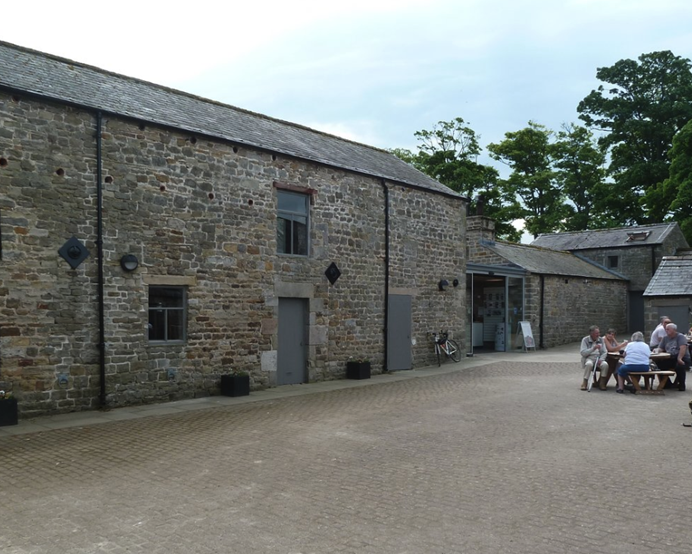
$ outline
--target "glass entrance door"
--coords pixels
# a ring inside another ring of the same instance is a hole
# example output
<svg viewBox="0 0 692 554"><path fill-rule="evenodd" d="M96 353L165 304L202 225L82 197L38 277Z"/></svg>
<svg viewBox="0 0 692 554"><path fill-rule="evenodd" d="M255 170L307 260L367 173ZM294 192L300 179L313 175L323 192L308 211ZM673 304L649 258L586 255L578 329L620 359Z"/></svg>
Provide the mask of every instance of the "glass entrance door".
<svg viewBox="0 0 692 554"><path fill-rule="evenodd" d="M506 279L506 288L507 327L506 331L507 335L507 351L512 351L523 346L517 339L518 322L524 320L524 281L523 277L514 277L508 276Z"/></svg>

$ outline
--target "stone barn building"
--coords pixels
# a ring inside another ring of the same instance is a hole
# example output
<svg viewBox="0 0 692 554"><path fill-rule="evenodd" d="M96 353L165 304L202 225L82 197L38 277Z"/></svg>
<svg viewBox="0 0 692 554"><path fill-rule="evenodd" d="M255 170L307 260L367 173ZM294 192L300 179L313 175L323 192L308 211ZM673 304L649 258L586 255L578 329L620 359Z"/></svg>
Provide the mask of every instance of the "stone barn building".
<svg viewBox="0 0 692 554"><path fill-rule="evenodd" d="M692 325L692 254L686 253L682 255L664 257L644 293L645 327L649 333L653 331L663 316L668 316L678 327L678 332L687 333Z"/></svg>
<svg viewBox="0 0 692 554"><path fill-rule="evenodd" d="M608 270L593 262L570 253L495 240L494 221L484 216L468 217L467 240L468 244L467 265L467 301L471 320L467 327L473 335L466 338L473 347L504 351L523 347L523 333L518 333L520 321L529 322L536 348L547 348L578 341L587 334L591 325L599 325L603 335L609 327L615 328L622 337L626 330L628 281L624 276Z"/></svg>
<svg viewBox="0 0 692 554"><path fill-rule="evenodd" d="M457 282L466 273L464 256L466 199L385 151L166 88L5 43L0 43L0 332L0 388L15 391L23 416L163 401L216 394L220 376L233 371L249 372L253 389L344 377L347 360L369 358L375 373L417 367L434 362L429 331L443 327L463 343L466 307L463 287L440 287L440 281Z"/></svg>
<svg viewBox="0 0 692 554"><path fill-rule="evenodd" d="M545 234L539 235L531 245L557 250L568 251L593 261L608 269L625 276L629 280L628 299L628 316L627 327L630 332L648 330L649 323L645 321L644 292L662 260L664 256L671 256L689 247L685 238L677 223L662 223L642 226Z"/></svg>

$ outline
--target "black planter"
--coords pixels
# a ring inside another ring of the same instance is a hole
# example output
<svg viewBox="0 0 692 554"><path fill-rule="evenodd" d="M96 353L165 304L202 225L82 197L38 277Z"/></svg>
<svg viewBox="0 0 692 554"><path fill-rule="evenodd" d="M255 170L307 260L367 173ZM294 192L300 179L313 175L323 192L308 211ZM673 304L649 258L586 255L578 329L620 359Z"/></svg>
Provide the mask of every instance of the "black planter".
<svg viewBox="0 0 692 554"><path fill-rule="evenodd" d="M250 383L249 374L239 375L232 374L230 375L221 375L221 391L223 395L232 397L245 396L250 394Z"/></svg>
<svg viewBox="0 0 692 554"><path fill-rule="evenodd" d="M352 362L347 362L347 368L346 377L349 379L369 379L371 376L371 366L370 362L354 362L350 361Z"/></svg>
<svg viewBox="0 0 692 554"><path fill-rule="evenodd" d="M18 406L16 398L12 398L8 399L0 399L0 426L18 425Z"/></svg>

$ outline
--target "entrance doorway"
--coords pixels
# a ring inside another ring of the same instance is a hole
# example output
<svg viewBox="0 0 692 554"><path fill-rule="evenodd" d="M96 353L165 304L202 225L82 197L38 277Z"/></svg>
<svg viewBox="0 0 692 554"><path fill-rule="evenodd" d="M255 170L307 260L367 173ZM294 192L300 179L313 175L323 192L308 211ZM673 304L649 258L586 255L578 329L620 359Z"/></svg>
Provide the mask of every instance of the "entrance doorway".
<svg viewBox="0 0 692 554"><path fill-rule="evenodd" d="M278 323L278 348L277 371L277 385L298 384L306 382L307 368L307 344L308 300L300 298L279 298Z"/></svg>
<svg viewBox="0 0 692 554"><path fill-rule="evenodd" d="M412 327L412 300L410 295L395 295L393 294L389 296L389 318L387 348L387 370L391 371L408 370L412 368L411 337Z"/></svg>
<svg viewBox="0 0 692 554"><path fill-rule="evenodd" d="M524 319L524 276L498 274L494 271L480 273L474 272L467 274L467 288L469 312L468 341L470 353L477 351L509 351L522 347L521 339L517 340L518 323Z"/></svg>

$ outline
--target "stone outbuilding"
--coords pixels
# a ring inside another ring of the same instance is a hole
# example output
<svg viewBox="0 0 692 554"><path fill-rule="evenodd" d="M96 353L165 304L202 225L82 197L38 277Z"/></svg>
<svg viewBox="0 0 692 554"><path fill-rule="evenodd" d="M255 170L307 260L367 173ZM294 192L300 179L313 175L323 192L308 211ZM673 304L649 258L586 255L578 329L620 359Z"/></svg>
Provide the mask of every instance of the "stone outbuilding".
<svg viewBox="0 0 692 554"><path fill-rule="evenodd" d="M644 293L644 303L646 330L653 331L662 316L667 316L677 325L680 332L686 333L692 325L692 254L664 257Z"/></svg>
<svg viewBox="0 0 692 554"><path fill-rule="evenodd" d="M216 394L220 376L232 371L249 372L253 389L344 377L348 359L369 359L373 372L409 369L434 362L429 332L444 326L463 343L466 307L463 287L440 287L440 282L458 283L465 273L465 219L467 200L389 153L300 126L10 44L0 43L0 288L0 388L14 390L23 416L171 400Z"/></svg>
<svg viewBox="0 0 692 554"><path fill-rule="evenodd" d="M643 295L664 256L671 256L689 247L685 238L677 223L662 223L642 226L545 234L540 235L530 244L555 250L568 251L594 261L602 266L625 276L629 279L627 329L632 332L649 328L644 319L644 300Z"/></svg>
<svg viewBox="0 0 692 554"><path fill-rule="evenodd" d="M473 216L467 218L467 301L470 317L468 328L471 335L466 341L474 347L504 351L524 347L524 333L520 325L521 321L528 322L536 348L547 348L581 340L591 325L599 325L603 333L611 327L622 332L626 328L627 316L626 310L628 283L626 277L573 254L533 246L496 241L493 220L482 216Z"/></svg>

